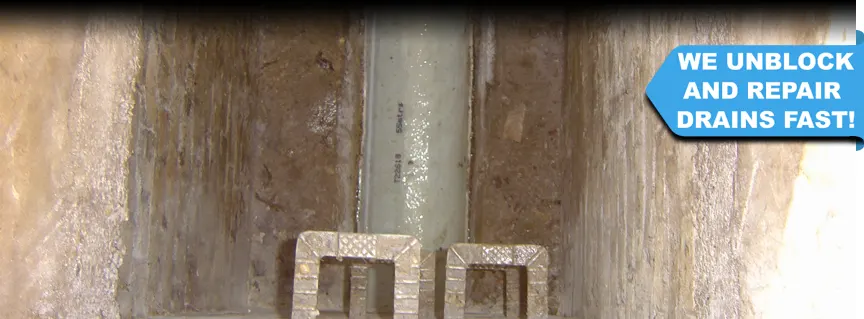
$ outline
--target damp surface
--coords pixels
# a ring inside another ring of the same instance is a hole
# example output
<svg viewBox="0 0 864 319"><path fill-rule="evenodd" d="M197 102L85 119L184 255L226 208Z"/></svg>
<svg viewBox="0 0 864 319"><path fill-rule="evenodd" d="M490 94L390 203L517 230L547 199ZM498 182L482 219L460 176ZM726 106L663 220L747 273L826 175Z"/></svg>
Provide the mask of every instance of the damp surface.
<svg viewBox="0 0 864 319"><path fill-rule="evenodd" d="M356 231L364 95L364 25L359 12L307 12L284 14L170 14L2 17L0 36L0 120L0 283L0 316L7 318L138 318L179 315L268 313L264 317L287 316L290 307L296 238L303 230ZM845 229L828 221L851 208L800 206L806 186L828 195L841 191L833 184L844 173L829 171L827 159L847 156L838 148L829 156L808 147L807 165L802 166L803 143L691 142L674 139L645 101L642 89L673 46L691 43L820 43L827 23L820 10L802 12L605 12L587 15L558 11L484 12L472 16L470 137L470 159L452 163L467 170L469 242L544 245L550 252L550 315L584 318L755 317L784 312L775 306L791 299L804 310L808 288L780 269L807 259L788 246L804 247ZM468 284L469 312L494 317L503 311L503 276L495 272L471 271ZM324 261L318 306L325 311L345 311L345 264ZM838 273L826 264L796 270L804 274ZM794 232L812 232L812 239L794 241ZM825 297L818 309L835 308ZM839 287L844 277L830 277Z"/></svg>

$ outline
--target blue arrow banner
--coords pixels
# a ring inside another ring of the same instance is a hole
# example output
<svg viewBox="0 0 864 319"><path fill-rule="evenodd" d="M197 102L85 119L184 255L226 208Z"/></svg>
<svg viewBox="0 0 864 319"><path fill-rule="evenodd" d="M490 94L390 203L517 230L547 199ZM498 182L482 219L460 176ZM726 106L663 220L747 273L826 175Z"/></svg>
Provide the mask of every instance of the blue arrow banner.
<svg viewBox="0 0 864 319"><path fill-rule="evenodd" d="M761 137L765 138L780 137L808 138L813 137L859 138L856 148L860 150L864 145L860 139L864 136L864 32L856 31L857 45L693 45L679 46L668 56L646 88L646 94L672 133L682 137Z"/></svg>

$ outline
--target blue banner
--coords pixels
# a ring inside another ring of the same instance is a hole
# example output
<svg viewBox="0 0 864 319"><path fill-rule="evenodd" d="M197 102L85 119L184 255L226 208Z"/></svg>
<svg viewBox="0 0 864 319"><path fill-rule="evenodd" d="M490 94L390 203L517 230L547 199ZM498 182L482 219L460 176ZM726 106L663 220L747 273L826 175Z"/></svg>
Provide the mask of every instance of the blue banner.
<svg viewBox="0 0 864 319"><path fill-rule="evenodd" d="M860 139L864 134L864 77L864 32L856 31L857 45L689 45L676 47L666 59L646 88L646 94L666 124L674 134L683 137L761 137L765 138L780 137L810 138L814 137L859 138L856 148L860 150L864 145Z"/></svg>

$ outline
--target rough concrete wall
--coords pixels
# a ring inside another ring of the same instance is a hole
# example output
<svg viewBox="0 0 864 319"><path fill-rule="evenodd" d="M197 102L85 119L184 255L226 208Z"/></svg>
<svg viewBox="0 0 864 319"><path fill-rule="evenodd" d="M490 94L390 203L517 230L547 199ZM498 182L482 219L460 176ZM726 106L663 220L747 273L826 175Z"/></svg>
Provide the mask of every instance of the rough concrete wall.
<svg viewBox="0 0 864 319"><path fill-rule="evenodd" d="M471 240L482 243L533 244L545 245L550 253L550 314L558 314L557 290L559 273L568 266L562 264L560 227L562 208L561 188L564 183L560 169L566 154L561 133L564 122L561 118L564 93L566 39L563 34L566 26L565 15L562 11L545 10L531 13L486 13L477 21L475 41L475 100L473 106L473 154L470 204ZM467 311L475 313L503 314L503 272L477 271L469 275Z"/></svg>
<svg viewBox="0 0 864 319"><path fill-rule="evenodd" d="M143 71L139 79L139 107L135 111L135 156L133 160L134 182L130 184L134 217L130 226L132 251L128 258L119 298L124 313L137 315L194 312L214 312L245 309L247 302L247 280L250 262L250 230L249 157L251 105L255 103L250 66L256 48L249 44L253 34L249 19L240 17L219 17L172 15L147 16L143 33L145 41Z"/></svg>
<svg viewBox="0 0 864 319"><path fill-rule="evenodd" d="M776 261L803 146L797 143L713 142L684 142L674 138L644 98L644 87L673 46L690 43L819 43L826 24L823 16L812 13L774 11L766 14L712 13L612 13L570 16L568 57L569 91L565 118L570 121L566 134L573 152L570 166L566 167L567 192L572 196L564 203L564 241L571 244L564 253L567 270L563 277L562 314L588 318L749 317L759 316L752 297L760 290L760 280L776 269Z"/></svg>
<svg viewBox="0 0 864 319"><path fill-rule="evenodd" d="M144 24L143 72L138 76L139 104L135 111L134 140L135 154L131 162L134 180L130 183L133 217L126 234L132 247L125 263L118 299L124 316L159 314L244 312L248 309L289 310L293 264L294 238L305 229L353 231L356 202L357 156L359 150L360 68L359 24L344 14L302 12L292 16L270 15L267 19L237 15L148 15ZM321 309L341 310L344 268L327 264L321 292L333 298L322 298Z"/></svg>
<svg viewBox="0 0 864 319"><path fill-rule="evenodd" d="M134 81L140 62L140 20L135 17L89 18L66 16L3 16L0 34L0 82L4 89L0 94L0 166L0 289L0 318L38 317L90 318L99 317L118 317L119 311L115 299L118 272L124 251L121 235L121 224L128 218L127 195L127 162L130 152Z"/></svg>
<svg viewBox="0 0 864 319"><path fill-rule="evenodd" d="M298 234L306 230L332 230L353 231L356 205L357 169L360 135L362 69L360 70L362 55L360 24L346 13L321 11L269 16L256 25L259 56L255 74L259 98L254 102L255 110L250 124L254 129L250 156L254 157L251 170L253 199L251 209L254 229L252 233L252 265L250 283L250 306L277 310L280 314L289 315L294 271L294 251ZM327 262L322 265L319 306L323 310L343 310L345 267Z"/></svg>
<svg viewBox="0 0 864 319"><path fill-rule="evenodd" d="M42 19L4 17L0 40L0 134L0 317L115 317L133 314L244 310L247 306L286 309L292 273L293 238L304 229L352 229L359 129L360 26L338 14L269 20L253 28L247 19L151 17L143 22L133 17ZM784 312L783 302L808 300L779 296L763 288L777 283L776 270L807 260L785 239L814 221L800 212L793 231L786 221L803 146L792 143L687 143L675 140L644 101L642 89L669 50L679 43L817 43L822 22L814 16L798 17L777 13L734 15L645 14L571 17L566 62L560 45L562 17L501 17L496 24L494 59L477 65L486 78L483 112L474 115L478 135L472 212L479 242L540 243L551 247L559 288L550 304L553 313L586 317L753 317ZM342 271L330 266L329 282L321 282L326 308L341 308ZM804 168L812 197L838 189L812 163ZM491 275L470 289L495 295L501 283ZM568 65L566 85L548 81L562 62ZM815 230L830 233L848 219L836 219ZM829 221L841 208L818 206ZM795 297L805 296L809 286L797 282ZM569 102L559 111L560 91L566 89ZM501 220L511 220L515 228L502 233ZM559 211L563 213L561 237L556 239ZM841 165L812 155L810 161ZM799 267L789 273L818 269ZM493 300L475 294L474 301Z"/></svg>

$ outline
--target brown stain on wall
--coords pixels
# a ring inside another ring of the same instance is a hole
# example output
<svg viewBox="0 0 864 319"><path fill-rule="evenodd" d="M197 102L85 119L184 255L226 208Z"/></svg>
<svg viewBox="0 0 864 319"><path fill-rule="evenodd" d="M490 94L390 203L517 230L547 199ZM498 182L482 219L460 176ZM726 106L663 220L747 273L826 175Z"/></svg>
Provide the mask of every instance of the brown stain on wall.
<svg viewBox="0 0 864 319"><path fill-rule="evenodd" d="M359 112L359 82L356 76L359 60L356 52L346 61L347 49L357 50L355 37L349 37L352 24L348 12L300 12L266 17L256 26L260 61L257 81L260 92L256 114L252 121L255 131L253 185L255 199L252 204L253 234L252 259L256 268L250 282L252 290L250 300L253 307L276 307L280 313L289 313L293 273L293 242L303 230L353 230L353 214L356 203L356 155L359 151L359 124L353 114ZM343 306L344 267L324 265L321 276L319 306L322 310L341 310ZM345 78L355 82L345 83Z"/></svg>
<svg viewBox="0 0 864 319"><path fill-rule="evenodd" d="M131 226L132 255L145 255L146 259L135 258L123 268L128 272L121 285L127 288L119 299L124 312L138 315L244 311L248 309L276 309L283 312L290 307L294 241L301 231L351 229L356 201L356 166L359 149L359 124L353 110L359 110L359 55L351 52L351 69L346 69L347 46L358 51L356 23L350 25L347 13L300 12L290 15L255 15L175 14L151 15L145 21L146 57L139 100L145 106L137 110L134 203L136 226ZM325 266L321 283L322 293L333 298L322 298L322 309L341 309L342 267Z"/></svg>
<svg viewBox="0 0 864 319"><path fill-rule="evenodd" d="M493 51L476 53L492 59L491 64L483 66L483 61L475 59L475 72L488 74L477 74L475 92L484 91L474 97L472 172L470 206L472 240L479 243L538 244L545 246L550 251L550 314L558 313L557 284L562 266L560 256L561 240L560 229L562 194L561 165L566 154L561 133L564 123L561 116L564 96L565 28L565 14L541 10L536 12L511 13L489 12L478 22L481 26L474 47L484 51L483 32L494 32ZM503 272L476 271L469 274L467 311L488 314L503 313Z"/></svg>
<svg viewBox="0 0 864 319"><path fill-rule="evenodd" d="M144 224L137 227L149 227L146 236L138 236L135 245L148 256L146 269L137 267L139 281L128 284L138 288L134 297L135 313L157 314L231 310L246 306L246 278L249 265L250 217L248 205L250 121L254 96L250 72L250 57L255 51L248 40L252 33L249 19L241 17L212 18L177 14L146 16L144 30L146 42L143 81L140 86L142 106L137 112L136 166L138 179L136 213Z"/></svg>

